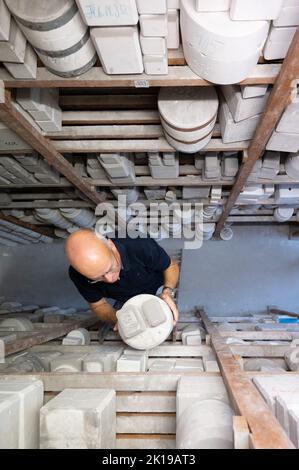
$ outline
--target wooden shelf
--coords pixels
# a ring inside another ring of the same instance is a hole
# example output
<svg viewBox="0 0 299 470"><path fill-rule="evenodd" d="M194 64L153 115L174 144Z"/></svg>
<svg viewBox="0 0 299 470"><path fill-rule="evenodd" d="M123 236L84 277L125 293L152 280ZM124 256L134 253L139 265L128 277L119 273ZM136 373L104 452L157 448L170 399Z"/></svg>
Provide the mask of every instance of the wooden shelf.
<svg viewBox="0 0 299 470"><path fill-rule="evenodd" d="M62 78L50 72L45 67L39 67L37 73L37 79L14 79L2 66L0 69L0 80L3 80L6 88L29 88L33 87L44 88L102 88L125 87L142 88L172 86L211 86L212 84L196 75L188 66L170 66L168 75L152 76L144 74L136 75L106 75L101 67L94 67L84 74L78 77L68 78ZM281 68L281 64L257 64L250 76L241 84L273 84Z"/></svg>

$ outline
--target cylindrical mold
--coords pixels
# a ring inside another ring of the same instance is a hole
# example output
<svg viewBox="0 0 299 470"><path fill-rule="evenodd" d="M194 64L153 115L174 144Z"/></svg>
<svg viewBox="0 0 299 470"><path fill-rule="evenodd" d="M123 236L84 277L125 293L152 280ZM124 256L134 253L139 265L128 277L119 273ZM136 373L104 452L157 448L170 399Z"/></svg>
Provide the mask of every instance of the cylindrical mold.
<svg viewBox="0 0 299 470"><path fill-rule="evenodd" d="M294 208L283 207L279 207L275 209L274 213L274 217L276 221L281 222L285 222L289 220L293 215L294 211Z"/></svg>
<svg viewBox="0 0 299 470"><path fill-rule="evenodd" d="M54 73L66 77L76 76L87 71L96 62L96 53L90 38L88 27L84 23L78 10L76 4L73 0L51 0L50 2L46 0L32 0L28 9L28 3L21 0L8 0L7 4L11 11L14 15L21 29L30 43L34 47L40 58L48 69Z"/></svg>
<svg viewBox="0 0 299 470"><path fill-rule="evenodd" d="M58 209L39 208L41 209L35 209L35 214L42 220L52 224L62 229L68 229L73 226L72 222L63 217Z"/></svg>
<svg viewBox="0 0 299 470"><path fill-rule="evenodd" d="M228 11L206 13L196 12L194 0L182 0L180 20L184 55L188 65L199 76L214 83L223 84L236 83L246 78L257 63L262 48L266 39L269 26L268 21L231 21Z"/></svg>
<svg viewBox="0 0 299 470"><path fill-rule="evenodd" d="M195 402L188 406L177 419L176 442L177 449L231 449L234 447L233 428L233 412L229 405L223 401L211 399L207 399L199 402Z"/></svg>
<svg viewBox="0 0 299 470"><path fill-rule="evenodd" d="M71 221L81 227L85 227L88 228L93 227L96 221L96 218L94 214L91 210L87 209L67 208L61 208L60 211L65 218Z"/></svg>

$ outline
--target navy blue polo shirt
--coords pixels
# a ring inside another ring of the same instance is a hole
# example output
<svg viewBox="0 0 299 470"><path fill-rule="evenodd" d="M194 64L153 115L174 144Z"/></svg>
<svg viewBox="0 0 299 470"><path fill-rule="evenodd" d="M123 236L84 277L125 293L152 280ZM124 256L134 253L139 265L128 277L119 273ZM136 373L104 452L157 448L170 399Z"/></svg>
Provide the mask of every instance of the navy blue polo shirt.
<svg viewBox="0 0 299 470"><path fill-rule="evenodd" d="M159 246L157 242L150 238L139 238L135 239L127 238L116 238L110 238L116 246L121 256L122 268L120 272L120 279L114 283L106 283L102 281L91 284L87 278L70 266L69 271L69 275L80 293L88 303L93 303L97 302L103 298L110 298L118 301L125 302L132 297L139 294L155 294L157 290L164 282L163 271L169 267L171 260L169 256L163 248Z"/></svg>

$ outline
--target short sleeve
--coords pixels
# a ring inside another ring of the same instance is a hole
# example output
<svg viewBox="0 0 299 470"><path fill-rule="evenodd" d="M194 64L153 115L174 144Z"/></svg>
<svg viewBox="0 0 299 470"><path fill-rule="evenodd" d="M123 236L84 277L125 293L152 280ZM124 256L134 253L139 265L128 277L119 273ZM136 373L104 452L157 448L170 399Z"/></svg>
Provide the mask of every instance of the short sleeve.
<svg viewBox="0 0 299 470"><path fill-rule="evenodd" d="M153 271L163 271L169 267L171 263L171 259L164 249L153 239L149 238L145 239L139 239L143 241L142 253L146 267Z"/></svg>
<svg viewBox="0 0 299 470"><path fill-rule="evenodd" d="M72 267L70 265L69 270L69 276L72 281L75 285L77 289L84 299L89 303L94 303L100 301L104 297L103 288L102 290L101 282L93 284L89 283L87 279L86 279Z"/></svg>

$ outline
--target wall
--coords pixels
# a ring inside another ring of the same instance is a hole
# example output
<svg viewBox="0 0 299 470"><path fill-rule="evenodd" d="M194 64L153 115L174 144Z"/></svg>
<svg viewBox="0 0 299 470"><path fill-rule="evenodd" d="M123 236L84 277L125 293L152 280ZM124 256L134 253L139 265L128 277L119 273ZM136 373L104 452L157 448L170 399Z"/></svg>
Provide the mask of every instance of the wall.
<svg viewBox="0 0 299 470"><path fill-rule="evenodd" d="M190 309L196 305L203 305L209 314L218 315L262 311L270 304L299 312L299 241L289 241L287 225L277 227L235 227L234 237L230 242L207 241L200 250L184 250L179 305L181 311ZM51 305L86 307L86 303L77 292L67 275L68 266L63 253L63 243L56 243L51 245L29 246L13 248L0 248L0 295L4 295L9 300L17 300L24 303L33 303L41 305ZM180 246L180 242L165 242L161 244L171 249Z"/></svg>

